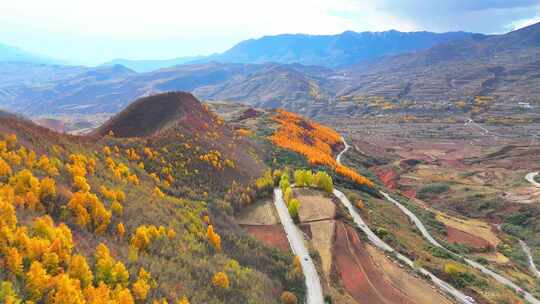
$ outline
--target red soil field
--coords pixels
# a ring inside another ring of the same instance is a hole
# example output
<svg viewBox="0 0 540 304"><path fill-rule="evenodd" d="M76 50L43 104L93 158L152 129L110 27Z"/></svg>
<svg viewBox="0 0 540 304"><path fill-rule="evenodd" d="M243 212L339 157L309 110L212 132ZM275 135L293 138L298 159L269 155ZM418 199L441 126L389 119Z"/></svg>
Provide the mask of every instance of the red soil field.
<svg viewBox="0 0 540 304"><path fill-rule="evenodd" d="M386 187L390 189L396 189L397 187L398 176L397 176L396 172L390 169L381 169L377 168L375 172L376 174Z"/></svg>
<svg viewBox="0 0 540 304"><path fill-rule="evenodd" d="M379 304L377 303L387 304L396 303L405 304L414 303L401 292L393 286L388 283L376 267L366 249L360 240L355 230L339 221L336 224L336 236L334 248L334 264L346 290L358 303Z"/></svg>
<svg viewBox="0 0 540 304"><path fill-rule="evenodd" d="M473 248L479 249L483 249L491 245L487 240L452 227L446 226L447 230L447 240L451 243L457 243L464 244Z"/></svg>
<svg viewBox="0 0 540 304"><path fill-rule="evenodd" d="M411 188L408 188L410 189L402 190L402 194L411 199L416 197L416 193L415 189Z"/></svg>
<svg viewBox="0 0 540 304"><path fill-rule="evenodd" d="M267 245L271 247L276 247L284 251L290 250L289 244L285 233L281 225L277 224L278 225L241 225L248 233L252 235L257 239Z"/></svg>

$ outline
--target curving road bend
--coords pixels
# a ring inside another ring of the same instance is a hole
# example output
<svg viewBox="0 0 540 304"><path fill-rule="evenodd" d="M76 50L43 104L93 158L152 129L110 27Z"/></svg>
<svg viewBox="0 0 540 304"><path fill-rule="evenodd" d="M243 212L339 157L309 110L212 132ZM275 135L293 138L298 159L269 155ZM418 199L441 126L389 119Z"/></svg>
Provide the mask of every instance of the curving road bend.
<svg viewBox="0 0 540 304"><path fill-rule="evenodd" d="M404 206L392 198L387 194L381 191L380 193L389 201L393 203L403 211L414 223L426 240L434 246L441 248L458 258L463 258L466 263L471 266L490 276L497 281L511 288L518 293L523 294L524 298L531 303L540 304L540 301L531 294L525 291L520 287L507 278L502 276L491 270L479 263L464 257L453 252L444 247L439 243L435 240L423 224L413 213Z"/></svg>
<svg viewBox="0 0 540 304"><path fill-rule="evenodd" d="M523 241L521 240L519 240L519 242L521 246L523 251L524 251L528 258L529 266L530 271L539 279L540 279L540 272L537 267L532 256L531 250L529 246Z"/></svg>
<svg viewBox="0 0 540 304"><path fill-rule="evenodd" d="M539 183L535 181L535 177L539 175L540 173L540 172L531 172L526 175L525 178L528 182L537 187L540 187L540 183Z"/></svg>
<svg viewBox="0 0 540 304"><path fill-rule="evenodd" d="M425 239L434 246L441 248L453 255L459 258L463 258L466 263L471 266L490 276L498 282L511 288L518 293L523 295L524 298L531 303L536 304L540 304L540 301L510 280L498 274L479 263L457 254L449 250L436 241L416 215L400 203L388 195L387 193L380 191L380 194L384 196L388 201L396 205L402 212L406 214L420 231ZM348 150L350 146L342 139L345 144L345 148L338 156L336 160L340 163L343 152Z"/></svg>
<svg viewBox="0 0 540 304"><path fill-rule="evenodd" d="M304 240L301 233L296 226L291 218L284 200L282 190L278 188L274 188L274 203L278 213L278 215L285 231L292 250L294 254L300 257L301 267L305 277L307 293L307 304L324 304L322 288L319 277L312 259L304 243Z"/></svg>
<svg viewBox="0 0 540 304"><path fill-rule="evenodd" d="M343 154L347 152L351 147L343 137L341 139L344 145L344 149L336 156L336 159L337 163L341 164L341 159Z"/></svg>

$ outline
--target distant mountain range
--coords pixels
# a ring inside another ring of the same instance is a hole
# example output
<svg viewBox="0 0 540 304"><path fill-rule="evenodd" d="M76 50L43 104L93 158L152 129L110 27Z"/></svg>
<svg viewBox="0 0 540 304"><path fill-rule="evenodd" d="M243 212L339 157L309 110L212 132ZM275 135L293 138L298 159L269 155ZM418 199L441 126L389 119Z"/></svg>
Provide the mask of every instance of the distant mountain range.
<svg viewBox="0 0 540 304"><path fill-rule="evenodd" d="M27 52L19 48L3 44L0 44L0 62L20 62L42 64L64 64L65 62L47 57Z"/></svg>
<svg viewBox="0 0 540 304"><path fill-rule="evenodd" d="M122 65L128 68L140 73L144 72L148 72L156 70L163 68L184 64L195 61L202 60L207 57L203 56L192 56L188 57L181 57L172 59L164 60L139 60L117 59L113 60L105 63L100 66L107 66Z"/></svg>
<svg viewBox="0 0 540 304"><path fill-rule="evenodd" d="M207 56L185 57L169 60L130 60L118 59L105 64L106 65L121 64L138 72L147 72L166 67L170 67L186 63L197 64L213 62L230 63L249 63L253 64L274 63L280 63L284 64L295 63L306 65L316 65L328 67L337 67L356 63L383 56L427 49L437 44L463 39L471 37L473 33L459 32L436 33L428 32L401 32L392 30L383 32L363 32L359 33L350 31L335 35L322 35L288 34L270 36L242 41L223 53Z"/></svg>
<svg viewBox="0 0 540 304"><path fill-rule="evenodd" d="M265 63L298 63L306 65L318 65L328 67L337 67L352 64L387 55L398 54L426 49L438 44L467 38L474 34L463 32L434 33L430 32L401 32L393 30L384 32L363 32L359 33L350 31L335 35L322 35L288 34L270 36L242 41L223 53L206 56L181 57L167 60L140 60L116 59L102 64L101 66L111 66L119 64L138 72L150 72L160 69L188 63L192 64L213 62L232 63L250 63L254 64ZM7 62L14 61L19 62L57 64L62 63L45 57L30 54L17 48L0 45L0 62Z"/></svg>
<svg viewBox="0 0 540 304"><path fill-rule="evenodd" d="M239 102L267 108L284 107L313 117L341 111L346 114L367 113L373 110L368 104L360 101L370 97L381 97L388 101L395 100L410 100L421 109L423 104L445 103L450 101L469 100L479 95L491 96L500 103L510 105L526 100L540 103L540 23L503 35L469 35L463 39L442 43L427 49L409 53L382 56L363 62L331 68L298 64L266 63L261 64L212 62L180 65L145 73L138 73L121 65L107 66L96 68L48 66L16 63L0 63L0 107L34 116L46 114L85 114L116 113L138 98L162 92L179 90L190 91L202 100L221 100Z"/></svg>
<svg viewBox="0 0 540 304"><path fill-rule="evenodd" d="M425 51L380 58L367 65L355 65L342 70L349 79L349 84L337 94L341 95L371 95L406 98L417 100L438 100L461 99L471 96L480 95L495 96L506 102L517 102L525 99L540 100L540 23L503 35L474 35L466 39L437 45Z"/></svg>
<svg viewBox="0 0 540 304"><path fill-rule="evenodd" d="M430 32L401 32L393 30L382 32L357 32L349 31L336 35L320 35L288 34L272 36L266 36L259 39L252 39L243 41L221 54L210 56L207 60L230 63L265 63L269 62L282 63L298 63L306 65L318 65L328 67L337 67L352 64L387 55L397 54L416 51L429 48L440 43L464 39L470 37L472 33L460 32L434 33Z"/></svg>

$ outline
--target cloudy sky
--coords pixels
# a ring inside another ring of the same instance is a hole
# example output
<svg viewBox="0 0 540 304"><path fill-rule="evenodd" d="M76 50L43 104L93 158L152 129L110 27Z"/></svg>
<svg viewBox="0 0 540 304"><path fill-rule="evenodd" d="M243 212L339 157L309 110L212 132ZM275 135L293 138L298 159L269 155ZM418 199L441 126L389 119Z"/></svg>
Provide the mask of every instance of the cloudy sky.
<svg viewBox="0 0 540 304"><path fill-rule="evenodd" d="M77 63L94 64L120 57L132 59L163 59L224 51L240 40L283 33L336 34L346 30L363 31L380 31L394 29L405 31L425 30L438 32L460 30L487 33L502 33L540 21L540 0L271 0L141 0L0 0L0 43L17 46L29 51Z"/></svg>

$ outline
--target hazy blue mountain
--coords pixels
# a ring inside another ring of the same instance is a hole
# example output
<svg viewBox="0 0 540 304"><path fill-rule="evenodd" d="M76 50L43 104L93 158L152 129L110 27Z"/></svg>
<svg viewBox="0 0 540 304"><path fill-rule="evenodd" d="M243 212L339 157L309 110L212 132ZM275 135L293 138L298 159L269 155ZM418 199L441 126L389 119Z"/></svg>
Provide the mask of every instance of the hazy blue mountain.
<svg viewBox="0 0 540 304"><path fill-rule="evenodd" d="M243 41L223 53L211 56L206 59L223 62L256 63L274 62L279 63L299 63L307 65L317 65L329 67L334 67L356 63L378 57L427 49L437 44L464 39L470 37L472 33L462 32L434 33L430 32L401 32L393 30L384 32L357 32L349 31L336 35L321 35L287 34L272 36L265 36L259 39L252 39Z"/></svg>
<svg viewBox="0 0 540 304"><path fill-rule="evenodd" d="M3 44L0 44L0 62L23 62L28 63L51 64L63 64L62 61L31 53L23 50L19 48Z"/></svg>
<svg viewBox="0 0 540 304"><path fill-rule="evenodd" d="M137 60L119 59L115 59L105 63L101 66L107 66L122 65L130 69L140 73L154 71L163 68L165 68L183 64L193 61L200 60L206 57L203 56L192 56L188 57L181 57L172 59L164 60Z"/></svg>

